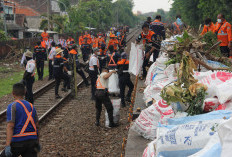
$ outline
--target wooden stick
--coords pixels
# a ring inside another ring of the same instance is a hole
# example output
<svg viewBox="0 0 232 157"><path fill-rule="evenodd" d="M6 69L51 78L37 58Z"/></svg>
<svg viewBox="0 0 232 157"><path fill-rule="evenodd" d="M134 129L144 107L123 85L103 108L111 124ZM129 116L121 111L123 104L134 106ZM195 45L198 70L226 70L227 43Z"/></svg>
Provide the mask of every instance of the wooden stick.
<svg viewBox="0 0 232 157"><path fill-rule="evenodd" d="M75 94L75 98L77 98L77 78L76 65L76 55L74 55L73 59L74 57L74 69L73 67L74 71L74 84Z"/></svg>
<svg viewBox="0 0 232 157"><path fill-rule="evenodd" d="M232 69L230 68L214 68L210 66L209 66L204 62L194 57L192 57L192 58L194 62L199 64L203 66L209 70L213 70L211 71L218 70L223 70L232 71Z"/></svg>

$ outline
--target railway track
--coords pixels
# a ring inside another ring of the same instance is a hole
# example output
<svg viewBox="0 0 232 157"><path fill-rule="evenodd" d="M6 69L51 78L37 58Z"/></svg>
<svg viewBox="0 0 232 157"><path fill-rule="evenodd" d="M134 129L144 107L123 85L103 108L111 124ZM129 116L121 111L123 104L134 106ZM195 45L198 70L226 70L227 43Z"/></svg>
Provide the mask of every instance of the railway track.
<svg viewBox="0 0 232 157"><path fill-rule="evenodd" d="M50 81L44 86L34 92L34 100L35 98L34 106L36 109L39 119L39 123L40 123L45 120L47 116L51 114L56 108L62 104L71 97L72 93L71 91L70 91L66 93L62 92L60 93L64 96L60 99L55 99L54 95L54 91L55 81ZM6 110L5 110L1 112L0 113L0 150L3 150L5 146L6 134ZM134 28L136 29L131 30L127 36L127 38L126 40L128 44L134 36L135 36L139 29L138 28ZM82 85L84 81L83 80L79 82L77 86L78 88Z"/></svg>

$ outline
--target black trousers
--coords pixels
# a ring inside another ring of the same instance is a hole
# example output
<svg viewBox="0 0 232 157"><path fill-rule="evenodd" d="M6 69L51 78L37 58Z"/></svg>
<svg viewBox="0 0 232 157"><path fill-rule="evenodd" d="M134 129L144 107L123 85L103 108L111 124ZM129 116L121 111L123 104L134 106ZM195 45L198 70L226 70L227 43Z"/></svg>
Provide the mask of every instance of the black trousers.
<svg viewBox="0 0 232 157"><path fill-rule="evenodd" d="M107 111L109 119L110 124L114 124L113 117L113 107L110 99L108 94L103 95L105 96L96 96L96 121L99 122L101 114L102 109L102 105L103 103Z"/></svg>
<svg viewBox="0 0 232 157"><path fill-rule="evenodd" d="M53 69L52 60L49 60L49 80L54 78L53 73Z"/></svg>
<svg viewBox="0 0 232 157"><path fill-rule="evenodd" d="M36 63L38 76L39 80L43 79L44 67L44 61L42 60L37 60Z"/></svg>
<svg viewBox="0 0 232 157"><path fill-rule="evenodd" d="M11 151L13 155L11 156L14 157L19 157L21 155L23 157L37 157L37 153L35 149L38 147L38 141L36 140L27 140L29 141L13 142L11 144ZM5 154L5 149L0 155L0 157L6 157Z"/></svg>
<svg viewBox="0 0 232 157"><path fill-rule="evenodd" d="M88 85L88 81L82 69L78 68L77 67L76 71L82 78L83 79L85 84Z"/></svg>
<svg viewBox="0 0 232 157"><path fill-rule="evenodd" d="M221 54L225 57L229 57L230 53L229 55L230 51L230 50L228 46L221 46L220 48Z"/></svg>
<svg viewBox="0 0 232 157"><path fill-rule="evenodd" d="M32 87L33 89L33 84L35 80L35 78L34 77L30 77L30 78L25 80L26 89L25 100L26 100L31 103L33 104L34 103L33 94Z"/></svg>
<svg viewBox="0 0 232 157"><path fill-rule="evenodd" d="M148 67L149 63L149 59L151 58L146 59L146 57L145 57L144 57L144 61L142 66L143 72L143 77L146 77L147 73L146 67ZM155 46L156 49L153 51L153 62L155 62L159 55L160 49L160 45L158 44L156 45ZM149 47L148 46L145 50L145 56L146 56L147 53L149 53L149 52L151 48Z"/></svg>
<svg viewBox="0 0 232 157"><path fill-rule="evenodd" d="M130 78L130 74L128 73L124 73L121 75L119 75L119 80L120 94L121 102L122 106L125 106L125 89L127 85L129 88L127 95L128 98L132 97L131 96L131 94L133 91L134 86Z"/></svg>
<svg viewBox="0 0 232 157"><path fill-rule="evenodd" d="M97 73L95 71L89 70L89 74L91 81L91 89L92 97L95 97L96 86L96 82L98 77L97 78Z"/></svg>
<svg viewBox="0 0 232 157"><path fill-rule="evenodd" d="M68 75L64 73L59 73L61 74L58 74L54 76L55 78L55 95L58 95L59 87L62 79L63 81L64 79L64 86L67 86L69 77Z"/></svg>

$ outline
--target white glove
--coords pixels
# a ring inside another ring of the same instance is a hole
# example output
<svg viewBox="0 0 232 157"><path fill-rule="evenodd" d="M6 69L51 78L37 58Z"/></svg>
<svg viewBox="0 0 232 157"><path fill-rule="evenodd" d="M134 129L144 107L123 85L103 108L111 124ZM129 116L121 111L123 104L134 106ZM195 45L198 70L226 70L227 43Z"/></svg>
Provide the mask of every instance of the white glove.
<svg viewBox="0 0 232 157"><path fill-rule="evenodd" d="M54 65L54 61L52 61L52 65Z"/></svg>
<svg viewBox="0 0 232 157"><path fill-rule="evenodd" d="M70 75L72 75L72 71L68 71L68 73L67 71L68 75L72 76Z"/></svg>

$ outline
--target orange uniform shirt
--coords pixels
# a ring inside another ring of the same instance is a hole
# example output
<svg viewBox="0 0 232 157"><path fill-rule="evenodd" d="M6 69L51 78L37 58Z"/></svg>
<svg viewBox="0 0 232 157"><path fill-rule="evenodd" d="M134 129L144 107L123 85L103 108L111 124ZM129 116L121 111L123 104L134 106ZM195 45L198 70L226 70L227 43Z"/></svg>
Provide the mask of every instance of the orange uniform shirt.
<svg viewBox="0 0 232 157"><path fill-rule="evenodd" d="M41 35L41 36L45 42L46 41L47 41L49 37L48 33L43 32Z"/></svg>
<svg viewBox="0 0 232 157"><path fill-rule="evenodd" d="M230 41L231 43L232 39L231 24L229 23L225 20L223 23L219 24L218 22L216 23L214 32L218 32L217 35L218 41L222 41L223 42L219 45L222 46L228 46L228 45Z"/></svg>
<svg viewBox="0 0 232 157"><path fill-rule="evenodd" d="M214 32L215 28L215 25L211 22L212 23L208 26L204 25L204 27L202 31L201 35L203 35L208 32L210 32L208 31Z"/></svg>
<svg viewBox="0 0 232 157"><path fill-rule="evenodd" d="M119 43L117 39L110 39L108 45L108 49L110 45L113 45L114 46L114 50L117 50L117 47Z"/></svg>

